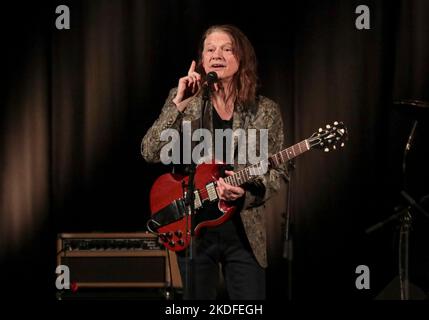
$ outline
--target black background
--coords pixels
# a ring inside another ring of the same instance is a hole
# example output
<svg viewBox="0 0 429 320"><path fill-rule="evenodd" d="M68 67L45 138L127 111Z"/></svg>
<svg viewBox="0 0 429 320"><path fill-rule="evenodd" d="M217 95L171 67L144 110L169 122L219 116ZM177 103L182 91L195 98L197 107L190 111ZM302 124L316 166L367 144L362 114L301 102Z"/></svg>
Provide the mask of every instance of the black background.
<svg viewBox="0 0 429 320"><path fill-rule="evenodd" d="M397 221L370 235L365 234L365 229L391 215L395 206L403 203L398 192L403 188L401 168L403 149L414 119L419 119L415 142L409 156L406 189L417 201L428 193L427 147L428 127L425 114L408 113L392 104L395 99L429 100L429 75L428 5L427 1L287 1L279 3L273 1L220 3L196 1L71 1L4 5L1 13L2 53L1 162L2 272L12 296L27 294L48 300L55 298L55 239L58 232L107 231L142 231L149 213L148 195L151 185L158 175L169 170L161 165L146 164L140 156L140 140L156 118L168 92L186 72L196 53L199 36L211 24L230 23L242 29L254 45L259 60L260 92L281 104L285 126L286 144L290 145L308 137L318 127L336 120L343 120L349 128L349 140L344 151L330 154L311 152L297 160L291 183L294 248L292 283L288 279L288 264L282 257L282 228L278 224L268 230L274 240L269 249L271 262L268 272L268 298L286 301L292 284L292 300L323 299L369 300L375 298L397 274ZM410 252L411 281L424 291L428 291L427 219L414 212ZM71 12L71 30L55 29L55 7L67 3ZM358 290L354 287L356 266L368 265L371 271L371 290ZM365 3L371 10L371 30L357 30L355 7ZM284 193L275 200L284 205Z"/></svg>

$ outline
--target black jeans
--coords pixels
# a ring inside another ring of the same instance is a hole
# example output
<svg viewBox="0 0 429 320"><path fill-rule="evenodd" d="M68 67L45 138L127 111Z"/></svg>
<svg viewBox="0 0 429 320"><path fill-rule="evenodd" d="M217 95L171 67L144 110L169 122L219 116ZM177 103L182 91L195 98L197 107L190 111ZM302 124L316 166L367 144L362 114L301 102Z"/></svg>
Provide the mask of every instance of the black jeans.
<svg viewBox="0 0 429 320"><path fill-rule="evenodd" d="M209 228L199 237L195 238L194 243L194 249L193 264L187 266L191 270L189 279L192 285L189 292L186 286L187 274L186 251L179 252L178 257L180 270L184 287L184 299L207 300L217 299L218 295L217 289L219 288L219 265L221 265L226 288L229 299L234 300L244 299L247 300L261 300L265 299L265 269L259 265L254 256L244 232L240 219L239 214L236 213L234 221L230 220L222 225L214 228Z"/></svg>

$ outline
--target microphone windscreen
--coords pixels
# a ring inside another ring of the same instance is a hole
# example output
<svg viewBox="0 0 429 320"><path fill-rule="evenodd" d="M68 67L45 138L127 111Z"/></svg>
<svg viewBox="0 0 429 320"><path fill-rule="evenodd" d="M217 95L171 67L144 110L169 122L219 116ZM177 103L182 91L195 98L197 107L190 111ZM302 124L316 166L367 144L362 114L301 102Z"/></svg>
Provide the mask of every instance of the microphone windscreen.
<svg viewBox="0 0 429 320"><path fill-rule="evenodd" d="M210 84L214 83L218 81L218 77L216 72L212 71L213 72L209 72L206 77L207 82Z"/></svg>

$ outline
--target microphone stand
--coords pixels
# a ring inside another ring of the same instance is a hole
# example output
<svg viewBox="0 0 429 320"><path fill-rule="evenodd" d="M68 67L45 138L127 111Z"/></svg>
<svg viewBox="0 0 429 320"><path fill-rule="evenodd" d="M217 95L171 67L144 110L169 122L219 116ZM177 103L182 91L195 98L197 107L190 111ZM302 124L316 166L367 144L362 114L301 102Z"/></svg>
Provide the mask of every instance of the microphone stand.
<svg viewBox="0 0 429 320"><path fill-rule="evenodd" d="M291 301L292 299L292 272L293 250L293 241L291 233L291 222L292 218L291 209L291 193L293 170L295 169L295 165L294 160L289 160L288 165L289 179L287 189L287 200L285 218L285 225L283 249L283 258L287 260L288 278L287 276L288 290L288 300Z"/></svg>
<svg viewBox="0 0 429 320"><path fill-rule="evenodd" d="M191 162L187 187L185 198L185 202L188 209L187 221L186 222L187 228L190 224L190 230L187 230L187 234L190 234L190 242L189 246L186 251L185 288L185 299L195 299L194 259L195 252L194 243L194 235L195 223L194 219L195 213L195 184L194 180L196 171L196 167L197 165L192 158L192 147L191 149ZM203 129L203 120L207 103L209 99L210 95L210 91L208 85L204 85L201 106L201 113L199 125L200 129Z"/></svg>
<svg viewBox="0 0 429 320"><path fill-rule="evenodd" d="M400 286L400 292L401 300L409 300L409 238L412 220L411 208L413 208L425 215L429 217L429 214L423 210L409 194L405 191L406 187L406 160L411 147L418 121L415 120L405 147L404 152L402 165L403 177L403 189L400 193L403 198L408 202L408 206L406 208L399 206L395 208L395 213L383 221L376 224L367 229L366 232L368 234L382 227L390 221L399 219L400 223L398 254L398 263Z"/></svg>
<svg viewBox="0 0 429 320"><path fill-rule="evenodd" d="M399 241L399 272L400 286L401 300L410 300L409 291L409 237L411 226L412 220L411 209L414 209L429 218L429 214L418 204L416 202L406 191L402 190L400 193L403 198L408 202L407 208L402 211L403 213L400 219L401 223Z"/></svg>
<svg viewBox="0 0 429 320"><path fill-rule="evenodd" d="M400 219L399 246L398 251L398 269L399 274L400 290L401 300L409 300L409 236L412 222L412 218L410 210L410 205L404 211ZM409 137L404 150L403 161L402 165L403 173L403 190L401 191L401 195L406 194L405 190L406 188L406 162L408 154L411 148L413 138L418 121L415 120L412 127Z"/></svg>
<svg viewBox="0 0 429 320"><path fill-rule="evenodd" d="M194 282L192 278L193 274L194 254L193 242L194 234L194 224L195 202L195 186L194 179L196 168L196 164L192 162L190 166L188 182L186 190L185 198L185 202L188 212L186 220L186 235L190 234L190 244L186 252L186 258L185 281L185 295L184 295L186 299L194 299ZM190 225L190 230L187 229Z"/></svg>
<svg viewBox="0 0 429 320"><path fill-rule="evenodd" d="M409 300L409 238L412 221L412 217L410 211L411 207L409 205L400 219L401 224L400 224L398 256L398 263L401 300ZM411 147L418 121L415 120L412 127L408 140L405 147L402 166L403 170L403 184L405 190L406 188L406 160ZM407 194L403 189L401 195Z"/></svg>
<svg viewBox="0 0 429 320"><path fill-rule="evenodd" d="M404 190L406 187L406 160L409 152L411 148L412 142L413 141L415 132L418 122L416 119L414 122L410 133L405 147L404 152L402 164L403 182Z"/></svg>

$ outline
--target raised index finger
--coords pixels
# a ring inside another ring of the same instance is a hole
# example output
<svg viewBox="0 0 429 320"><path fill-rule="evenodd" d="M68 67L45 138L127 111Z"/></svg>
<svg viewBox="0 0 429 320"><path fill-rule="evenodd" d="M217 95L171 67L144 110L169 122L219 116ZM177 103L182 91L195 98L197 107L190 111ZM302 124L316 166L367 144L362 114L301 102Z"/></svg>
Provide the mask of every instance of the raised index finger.
<svg viewBox="0 0 429 320"><path fill-rule="evenodd" d="M189 74L195 71L196 62L193 60L189 69L188 74Z"/></svg>

